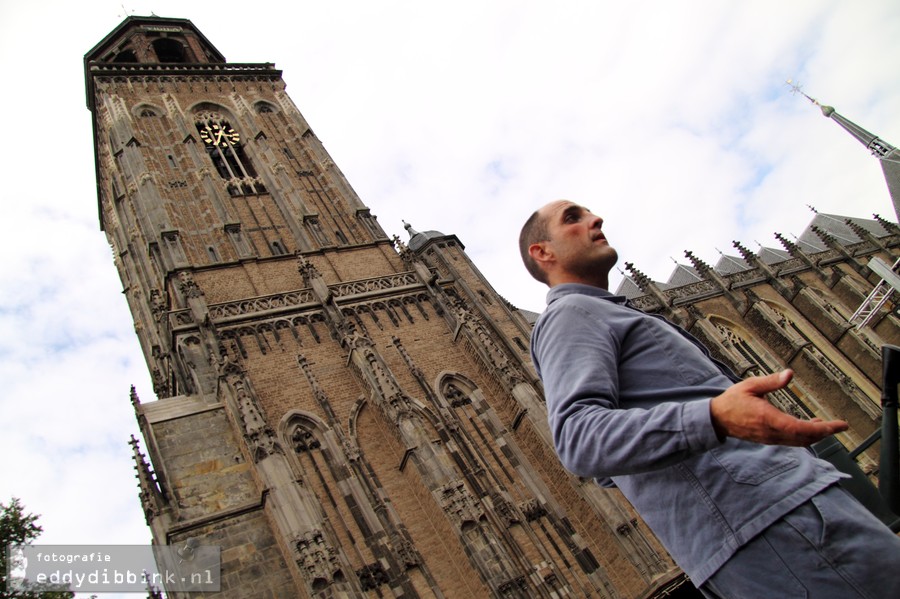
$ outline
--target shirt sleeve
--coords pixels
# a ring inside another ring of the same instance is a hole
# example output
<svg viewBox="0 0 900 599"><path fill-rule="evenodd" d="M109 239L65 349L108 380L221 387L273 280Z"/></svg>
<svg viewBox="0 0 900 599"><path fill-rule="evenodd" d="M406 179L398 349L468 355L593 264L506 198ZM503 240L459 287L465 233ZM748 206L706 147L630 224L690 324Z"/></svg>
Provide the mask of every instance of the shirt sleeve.
<svg viewBox="0 0 900 599"><path fill-rule="evenodd" d="M712 425L709 408L710 398L673 402L661 392L649 408L622 408L619 393L619 364L623 338L597 316L577 305L563 305L547 311L535 329L532 341L535 364L544 384L550 426L556 451L564 467L577 475L600 479L655 470L674 464L720 444Z"/></svg>

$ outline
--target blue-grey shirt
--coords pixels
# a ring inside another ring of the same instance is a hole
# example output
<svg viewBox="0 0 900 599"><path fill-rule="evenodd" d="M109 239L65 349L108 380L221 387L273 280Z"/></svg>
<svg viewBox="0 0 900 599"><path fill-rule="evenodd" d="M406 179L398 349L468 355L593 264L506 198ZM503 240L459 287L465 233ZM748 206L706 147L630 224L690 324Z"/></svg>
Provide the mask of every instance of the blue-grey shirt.
<svg viewBox="0 0 900 599"><path fill-rule="evenodd" d="M828 463L818 459L807 449L764 445L729 438L721 443L712 426L709 401L738 380L685 331L663 319L626 306L625 298L596 287L567 283L550 289L547 307L532 331L532 359L544 384L550 426L558 457L566 468L579 476L595 478L600 485L618 487L697 586L714 573L737 549L776 520L843 476Z"/></svg>

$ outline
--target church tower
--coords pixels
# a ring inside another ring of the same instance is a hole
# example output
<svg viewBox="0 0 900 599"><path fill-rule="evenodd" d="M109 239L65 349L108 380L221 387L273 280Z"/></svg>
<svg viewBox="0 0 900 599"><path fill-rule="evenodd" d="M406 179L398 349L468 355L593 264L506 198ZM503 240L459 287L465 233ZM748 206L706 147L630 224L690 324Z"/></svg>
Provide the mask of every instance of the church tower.
<svg viewBox="0 0 900 599"><path fill-rule="evenodd" d="M527 358L531 318L501 298L472 263L456 236L411 230L408 243L389 239L286 93L280 72L271 63L229 63L189 20L130 16L85 56L87 103L93 120L100 224L110 243L158 400L142 402L133 389L131 395L143 440L132 439L143 509L155 543L219 545L222 555L222 597L559 597L572 595L611 598L663 596L685 579L621 495L564 472L553 453L540 384Z"/></svg>
<svg viewBox="0 0 900 599"><path fill-rule="evenodd" d="M798 85L788 81L794 93L800 93L812 103L820 108L823 116L836 122L855 139L863 144L880 163L883 171L893 205L896 218L900 221L900 150L851 121L839 113L831 106L821 104L815 99L803 92Z"/></svg>

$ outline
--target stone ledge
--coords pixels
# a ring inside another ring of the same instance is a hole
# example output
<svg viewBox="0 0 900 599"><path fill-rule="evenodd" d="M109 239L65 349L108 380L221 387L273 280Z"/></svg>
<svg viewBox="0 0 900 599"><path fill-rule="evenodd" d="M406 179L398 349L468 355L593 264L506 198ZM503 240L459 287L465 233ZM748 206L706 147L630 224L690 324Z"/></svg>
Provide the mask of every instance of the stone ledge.
<svg viewBox="0 0 900 599"><path fill-rule="evenodd" d="M225 406L221 403L208 403L199 396L175 396L140 405L139 409L141 414L152 424L193 415L209 411L221 409Z"/></svg>

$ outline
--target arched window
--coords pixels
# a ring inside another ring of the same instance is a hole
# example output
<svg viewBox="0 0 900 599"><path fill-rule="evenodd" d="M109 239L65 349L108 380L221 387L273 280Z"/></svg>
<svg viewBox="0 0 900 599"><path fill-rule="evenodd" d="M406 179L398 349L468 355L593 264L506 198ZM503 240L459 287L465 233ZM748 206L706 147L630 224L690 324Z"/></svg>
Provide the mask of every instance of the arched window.
<svg viewBox="0 0 900 599"><path fill-rule="evenodd" d="M137 63L138 61L136 54L133 50L125 50L115 55L111 62L118 63Z"/></svg>
<svg viewBox="0 0 900 599"><path fill-rule="evenodd" d="M299 454L320 448L320 443L311 430L302 424L296 424L290 432L289 438L291 445L295 452Z"/></svg>
<svg viewBox="0 0 900 599"><path fill-rule="evenodd" d="M782 366L765 357L767 352L750 341L738 331L720 319L710 319L716 327L721 335L723 345L734 350L747 361L755 365L753 375L768 375L781 370ZM815 415L804 403L797 394L788 387L768 394L770 401L781 410L800 418L814 417Z"/></svg>
<svg viewBox="0 0 900 599"><path fill-rule="evenodd" d="M267 192L259 180L253 164L244 151L241 136L222 115L215 113L204 113L199 115L195 125L216 170L222 179L226 180L229 194L233 196L260 194Z"/></svg>
<svg viewBox="0 0 900 599"><path fill-rule="evenodd" d="M160 63L183 63L188 62L184 45L180 41L170 38L160 38L153 41L152 46Z"/></svg>

